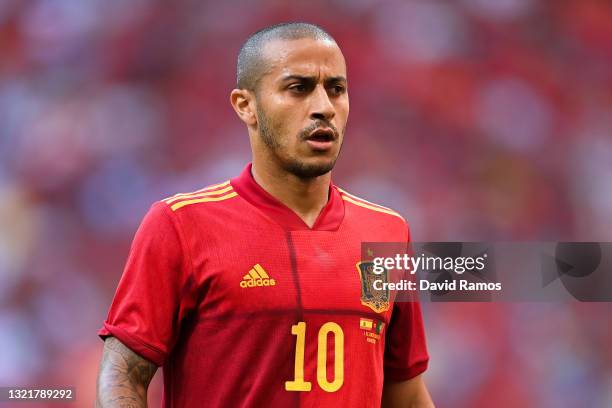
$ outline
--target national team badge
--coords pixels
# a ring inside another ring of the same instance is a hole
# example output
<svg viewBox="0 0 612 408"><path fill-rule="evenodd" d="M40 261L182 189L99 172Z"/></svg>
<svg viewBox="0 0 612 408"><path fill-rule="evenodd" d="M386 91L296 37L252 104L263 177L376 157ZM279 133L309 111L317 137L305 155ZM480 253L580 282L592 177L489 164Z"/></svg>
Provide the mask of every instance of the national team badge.
<svg viewBox="0 0 612 408"><path fill-rule="evenodd" d="M389 281L388 271L385 269L383 273L379 274L375 274L373 271L374 262L366 261L360 261L356 265L360 278L361 286L361 304L367 306L377 313L383 312L389 310L389 304L390 294L388 289L375 290L374 286L374 281L379 280L383 283L388 283Z"/></svg>

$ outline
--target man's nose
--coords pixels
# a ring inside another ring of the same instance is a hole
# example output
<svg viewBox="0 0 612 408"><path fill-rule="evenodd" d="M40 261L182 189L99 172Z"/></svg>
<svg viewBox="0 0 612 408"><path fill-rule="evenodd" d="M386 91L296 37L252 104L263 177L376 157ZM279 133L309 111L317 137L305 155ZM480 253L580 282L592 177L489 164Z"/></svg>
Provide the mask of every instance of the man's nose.
<svg viewBox="0 0 612 408"><path fill-rule="evenodd" d="M311 119L321 119L329 121L334 117L335 113L335 109L324 86L320 85L317 85L312 95L311 106L311 113L310 115Z"/></svg>

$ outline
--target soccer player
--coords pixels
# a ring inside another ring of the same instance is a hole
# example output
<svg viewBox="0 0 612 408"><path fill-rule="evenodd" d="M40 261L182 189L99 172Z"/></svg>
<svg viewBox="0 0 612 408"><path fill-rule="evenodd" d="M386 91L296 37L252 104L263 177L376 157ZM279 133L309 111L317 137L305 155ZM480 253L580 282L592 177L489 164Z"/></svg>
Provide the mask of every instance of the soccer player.
<svg viewBox="0 0 612 408"><path fill-rule="evenodd" d="M97 406L146 407L147 387L158 366L163 366L163 407L390 407L434 407L421 376L428 363L420 306L415 302L395 302L388 295L363 294L368 265L361 262L361 242L407 242L410 238L405 220L394 211L349 194L332 183L330 175L342 146L349 109L345 60L333 37L319 27L308 23L288 23L270 27L253 34L239 50L236 87L229 98L239 118L247 125L253 160L238 177L189 193L177 194L154 204L138 229L108 317L99 333L105 341L97 386Z"/></svg>

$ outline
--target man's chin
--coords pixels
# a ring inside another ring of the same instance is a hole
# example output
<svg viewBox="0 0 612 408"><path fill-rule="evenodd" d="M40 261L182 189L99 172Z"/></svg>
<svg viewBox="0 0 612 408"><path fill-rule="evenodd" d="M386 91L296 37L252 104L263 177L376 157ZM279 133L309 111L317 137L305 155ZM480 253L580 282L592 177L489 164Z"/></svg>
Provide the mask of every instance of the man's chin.
<svg viewBox="0 0 612 408"><path fill-rule="evenodd" d="M331 160L319 160L311 162L303 161L291 161L285 164L285 170L299 178L304 179L312 179L326 174L332 170L335 164L335 159Z"/></svg>

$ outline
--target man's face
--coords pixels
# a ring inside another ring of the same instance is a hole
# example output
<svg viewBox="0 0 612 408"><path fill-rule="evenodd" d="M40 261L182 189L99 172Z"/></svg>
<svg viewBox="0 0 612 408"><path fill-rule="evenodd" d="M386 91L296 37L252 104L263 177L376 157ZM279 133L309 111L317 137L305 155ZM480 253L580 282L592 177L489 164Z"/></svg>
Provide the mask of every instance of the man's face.
<svg viewBox="0 0 612 408"><path fill-rule="evenodd" d="M332 169L340 151L345 131L349 110L346 76L346 68L344 58L338 46L331 41L306 39L272 41L265 47L264 56L267 62L268 70L260 79L256 94L257 116L257 129L262 143L255 144L255 149L266 149L273 159L285 170L301 178L311 178L325 174Z"/></svg>

